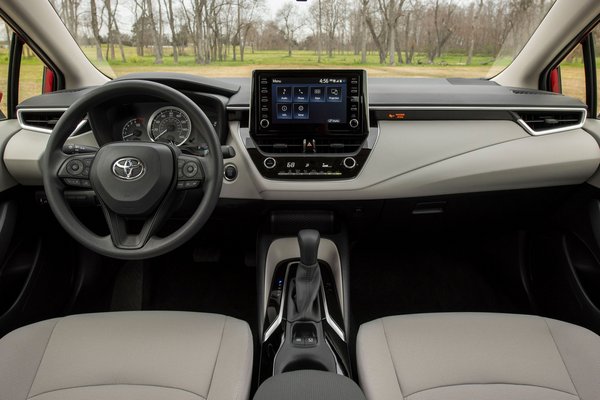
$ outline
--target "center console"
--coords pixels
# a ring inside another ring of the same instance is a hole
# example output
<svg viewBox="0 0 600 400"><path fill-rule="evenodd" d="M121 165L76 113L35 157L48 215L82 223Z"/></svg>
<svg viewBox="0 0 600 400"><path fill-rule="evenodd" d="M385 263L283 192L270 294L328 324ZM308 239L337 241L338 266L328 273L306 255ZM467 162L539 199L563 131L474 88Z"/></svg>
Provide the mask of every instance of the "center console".
<svg viewBox="0 0 600 400"><path fill-rule="evenodd" d="M249 132L250 141L246 141L248 151L256 167L266 179L295 180L349 179L357 176L364 165L370 152L369 140L368 100L366 86L366 72L362 70L254 70L253 76Z"/></svg>

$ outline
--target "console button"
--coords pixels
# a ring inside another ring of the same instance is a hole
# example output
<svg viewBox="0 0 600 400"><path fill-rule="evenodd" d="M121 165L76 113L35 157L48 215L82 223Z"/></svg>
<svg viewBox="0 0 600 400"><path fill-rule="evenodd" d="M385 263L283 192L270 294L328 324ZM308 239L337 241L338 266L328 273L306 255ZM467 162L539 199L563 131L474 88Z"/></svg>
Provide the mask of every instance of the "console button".
<svg viewBox="0 0 600 400"><path fill-rule="evenodd" d="M343 160L343 164L345 168L349 169L353 169L355 168L357 164L355 159L352 157L348 157Z"/></svg>
<svg viewBox="0 0 600 400"><path fill-rule="evenodd" d="M233 181L237 178L238 172L236 166L232 164L229 164L225 166L224 171L224 176L225 180L230 182Z"/></svg>
<svg viewBox="0 0 600 400"><path fill-rule="evenodd" d="M351 119L349 122L350 127L353 128L357 128L359 125L359 121L356 119Z"/></svg>
<svg viewBox="0 0 600 400"><path fill-rule="evenodd" d="M273 169L276 165L276 161L275 159L271 157L267 157L263 162L264 166L268 169Z"/></svg>
<svg viewBox="0 0 600 400"><path fill-rule="evenodd" d="M260 126L263 128L268 128L270 124L268 120L266 119L262 119L260 122Z"/></svg>

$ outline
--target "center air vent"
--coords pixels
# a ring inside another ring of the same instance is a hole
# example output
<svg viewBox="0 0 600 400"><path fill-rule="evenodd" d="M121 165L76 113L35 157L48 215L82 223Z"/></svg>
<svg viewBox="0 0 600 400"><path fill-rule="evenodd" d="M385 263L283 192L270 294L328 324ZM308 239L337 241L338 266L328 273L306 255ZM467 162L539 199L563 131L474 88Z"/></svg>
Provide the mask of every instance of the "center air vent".
<svg viewBox="0 0 600 400"><path fill-rule="evenodd" d="M17 117L22 129L30 130L43 133L51 133L58 121L66 110L64 109L19 109L17 112ZM87 120L83 120L77 127L73 133L73 136L91 130L90 126Z"/></svg>
<svg viewBox="0 0 600 400"><path fill-rule="evenodd" d="M346 154L358 152L365 138L318 138L314 139L290 138L283 140L280 138L255 138L257 147L264 153L275 154L297 153L295 154L308 153L331 154Z"/></svg>
<svg viewBox="0 0 600 400"><path fill-rule="evenodd" d="M581 128L585 122L586 112L583 108L578 110L550 110L516 111L519 118L518 122L532 135L539 135L559 132Z"/></svg>

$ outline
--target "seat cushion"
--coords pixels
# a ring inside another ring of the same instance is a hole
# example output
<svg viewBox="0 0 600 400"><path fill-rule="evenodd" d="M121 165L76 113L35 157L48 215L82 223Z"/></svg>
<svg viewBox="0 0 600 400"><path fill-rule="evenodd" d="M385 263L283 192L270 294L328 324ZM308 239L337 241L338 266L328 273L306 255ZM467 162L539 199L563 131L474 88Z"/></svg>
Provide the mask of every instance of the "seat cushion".
<svg viewBox="0 0 600 400"><path fill-rule="evenodd" d="M474 399L481 400L517 399L522 400L591 400L600 398L600 337L588 330L571 324L535 316L476 313L447 313L441 314L422 314L382 318L362 325L357 337L357 362L360 382L368 400L460 400Z"/></svg>
<svg viewBox="0 0 600 400"><path fill-rule="evenodd" d="M249 398L253 347L251 332L246 322L215 314L143 311L77 315L45 321L24 327L12 332L0 340L0 399L72 400L87 399L101 400L140 399L150 400L245 399Z"/></svg>

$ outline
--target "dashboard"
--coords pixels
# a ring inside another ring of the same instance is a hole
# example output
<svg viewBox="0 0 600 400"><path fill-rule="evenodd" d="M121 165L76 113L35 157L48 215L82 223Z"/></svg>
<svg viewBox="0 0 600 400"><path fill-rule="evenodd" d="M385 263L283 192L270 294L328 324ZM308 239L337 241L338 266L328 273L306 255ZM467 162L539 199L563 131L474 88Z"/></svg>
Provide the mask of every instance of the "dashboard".
<svg viewBox="0 0 600 400"><path fill-rule="evenodd" d="M234 155L226 159L221 198L238 199L311 201L316 200L365 200L407 198L581 184L593 181L600 162L600 148L594 135L584 129L586 106L575 99L542 91L502 86L492 81L471 79L369 78L361 70L259 70L250 78L232 78L225 81L188 75L152 73L118 79L145 79L166 84L188 95L207 115L215 127L222 144L230 146ZM177 145L184 152L202 154L202 136L181 111L155 99L136 98L109 105L88 116L91 127L70 138L69 143L100 146L113 141L128 140L166 141ZM6 169L14 181L24 185L42 185L39 165L51 127L45 128L91 87L33 97L20 104L17 112L20 127L6 144L3 158Z"/></svg>

